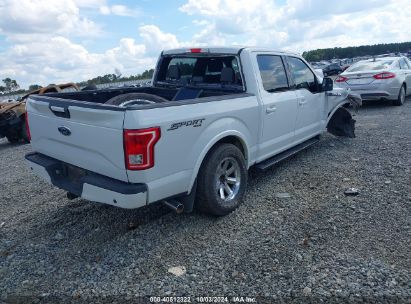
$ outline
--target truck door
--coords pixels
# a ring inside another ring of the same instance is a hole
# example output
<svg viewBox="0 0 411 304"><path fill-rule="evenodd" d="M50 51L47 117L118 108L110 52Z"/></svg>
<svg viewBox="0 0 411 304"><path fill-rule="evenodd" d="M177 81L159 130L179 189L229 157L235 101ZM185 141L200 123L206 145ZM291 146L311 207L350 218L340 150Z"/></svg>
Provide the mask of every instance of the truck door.
<svg viewBox="0 0 411 304"><path fill-rule="evenodd" d="M288 66L292 77L293 83L298 100L298 111L295 129L295 141L301 141L314 136L320 133L322 129L322 117L325 104L325 92L322 92L321 87L317 78L313 72L304 61L297 57L287 56Z"/></svg>
<svg viewBox="0 0 411 304"><path fill-rule="evenodd" d="M262 160L286 149L294 142L294 130L298 106L296 92L290 89L289 81L282 57L278 55L264 54L257 54L256 57L258 71L257 76L257 80L259 83L261 100L263 105L262 110L262 128L259 145L259 155L257 161Z"/></svg>

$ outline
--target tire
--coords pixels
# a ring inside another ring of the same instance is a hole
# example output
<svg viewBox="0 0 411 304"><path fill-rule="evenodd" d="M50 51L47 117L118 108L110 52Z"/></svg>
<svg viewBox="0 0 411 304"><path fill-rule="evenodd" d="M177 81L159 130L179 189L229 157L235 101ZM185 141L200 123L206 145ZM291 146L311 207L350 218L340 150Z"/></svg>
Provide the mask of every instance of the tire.
<svg viewBox="0 0 411 304"><path fill-rule="evenodd" d="M404 104L405 102L405 96L406 98L405 93L406 95L405 89L405 85L402 85L400 89L399 94L397 99L393 101L393 105L398 106L400 106Z"/></svg>
<svg viewBox="0 0 411 304"><path fill-rule="evenodd" d="M7 135L9 136L6 136L7 140L11 143L14 144L19 142L19 137L14 135L15 136L11 135Z"/></svg>
<svg viewBox="0 0 411 304"><path fill-rule="evenodd" d="M125 94L122 94L114 97L105 102L105 104L107 104L121 106L141 105L155 103L162 103L168 101L167 99L152 94L140 93L129 93Z"/></svg>
<svg viewBox="0 0 411 304"><path fill-rule="evenodd" d="M206 157L200 169L197 181L197 187L196 208L202 212L217 216L221 216L226 215L235 210L240 204L243 198L247 184L247 170L244 157L241 151L235 146L231 144L221 144L212 149Z"/></svg>
<svg viewBox="0 0 411 304"><path fill-rule="evenodd" d="M20 136L24 141L26 143L30 143L30 141L27 135L27 130L26 123L24 120L20 131Z"/></svg>

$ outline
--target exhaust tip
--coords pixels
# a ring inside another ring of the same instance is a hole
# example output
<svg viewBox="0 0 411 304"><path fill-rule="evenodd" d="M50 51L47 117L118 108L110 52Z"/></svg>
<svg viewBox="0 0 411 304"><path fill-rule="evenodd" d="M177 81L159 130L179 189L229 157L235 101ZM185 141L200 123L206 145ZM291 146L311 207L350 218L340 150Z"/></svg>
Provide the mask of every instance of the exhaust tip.
<svg viewBox="0 0 411 304"><path fill-rule="evenodd" d="M169 200L167 201L162 201L162 203L166 206L171 209L178 214L181 214L184 210L184 205L181 203L175 200Z"/></svg>

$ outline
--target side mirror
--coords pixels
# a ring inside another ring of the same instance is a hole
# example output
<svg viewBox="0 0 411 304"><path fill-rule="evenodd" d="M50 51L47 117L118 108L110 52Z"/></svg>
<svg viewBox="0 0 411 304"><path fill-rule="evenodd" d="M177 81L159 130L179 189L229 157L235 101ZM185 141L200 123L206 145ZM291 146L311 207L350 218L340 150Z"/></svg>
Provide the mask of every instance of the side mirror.
<svg viewBox="0 0 411 304"><path fill-rule="evenodd" d="M333 89L333 80L331 78L327 77L325 77L324 79L323 77L322 87L322 91L326 92L327 91L332 91Z"/></svg>

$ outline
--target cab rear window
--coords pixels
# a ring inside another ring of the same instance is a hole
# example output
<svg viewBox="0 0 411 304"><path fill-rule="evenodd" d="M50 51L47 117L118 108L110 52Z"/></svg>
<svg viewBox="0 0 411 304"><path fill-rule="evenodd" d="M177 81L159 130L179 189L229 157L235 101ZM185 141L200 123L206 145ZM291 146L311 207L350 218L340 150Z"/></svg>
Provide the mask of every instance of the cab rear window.
<svg viewBox="0 0 411 304"><path fill-rule="evenodd" d="M195 84L220 84L223 82L230 85L235 85L242 86L242 80L237 56L222 55L220 56L206 56L202 55L198 57L188 56L175 56L163 56L156 81L161 82L172 83L178 85ZM222 77L222 72L225 68L226 75L232 75L232 77Z"/></svg>

